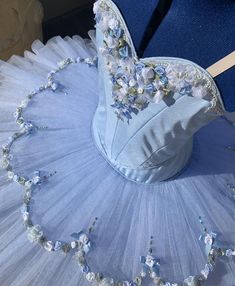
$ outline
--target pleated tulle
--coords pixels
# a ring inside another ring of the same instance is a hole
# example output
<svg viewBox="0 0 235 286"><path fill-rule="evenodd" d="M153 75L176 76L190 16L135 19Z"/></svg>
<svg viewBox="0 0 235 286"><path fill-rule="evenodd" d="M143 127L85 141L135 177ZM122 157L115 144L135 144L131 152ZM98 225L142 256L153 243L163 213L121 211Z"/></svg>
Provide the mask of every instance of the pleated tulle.
<svg viewBox="0 0 235 286"><path fill-rule="evenodd" d="M98 92L97 68L79 64L68 67L56 75L56 79L63 85L64 91L45 91L35 97L25 113L25 118L46 129L19 139L12 148L13 159L12 164L18 173L24 175L32 175L35 170L40 170L46 173L55 173L34 197L32 206L33 222L41 225L48 239L70 241L72 233L87 229L96 216L99 222L91 236L94 246L88 257L93 269L101 272L108 276L130 280L140 272L141 268L138 256L147 254L150 235L154 236L153 254L161 259L161 275L169 281L179 282L188 276L198 274L206 262L205 246L198 239L202 229L197 219L200 214L209 229L219 233L219 239L233 246L235 242L234 200L232 192L228 185L235 185L235 152L227 147L235 145L235 129L226 119L220 118L204 128L195 136L194 149L191 160L185 171L174 180L162 183L157 186L143 186L128 181L113 170L94 147L91 131L92 118L98 101ZM21 219L20 210L23 195L21 186L7 180L6 172L0 170L0 286L64 286L88 286L74 258L69 253L67 256L57 252L49 253L28 241ZM18 129L12 114L21 101L33 89L46 82L46 74L55 68L58 62L69 57L94 57L95 48L91 41L85 41L78 37L61 39L56 37L44 45L38 41L33 44L33 53L27 51L24 58L14 56L8 63L0 63L0 144L5 143L8 137ZM216 286L232 286L235 282L234 261L223 257L205 285Z"/></svg>

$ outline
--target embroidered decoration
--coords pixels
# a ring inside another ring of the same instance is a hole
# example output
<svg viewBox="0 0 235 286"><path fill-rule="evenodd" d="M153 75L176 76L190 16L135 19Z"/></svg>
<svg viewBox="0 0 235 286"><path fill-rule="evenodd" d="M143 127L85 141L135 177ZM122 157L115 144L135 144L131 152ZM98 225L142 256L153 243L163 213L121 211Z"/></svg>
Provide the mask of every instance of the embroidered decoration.
<svg viewBox="0 0 235 286"><path fill-rule="evenodd" d="M92 67L96 67L97 57L90 59L83 59L79 58L75 59L66 59L58 64L58 69L50 72L47 78L48 82L37 89L33 90L21 103L14 114L14 118L19 126L20 130L9 137L8 142L2 146L2 167L8 172L8 178L16 182L24 187L23 204L21 208L21 213L27 232L28 239L32 242L36 242L48 252L61 251L66 254L73 252L78 262L80 268L86 279L94 285L105 286L141 286L144 280L148 275L152 278L155 285L166 286L200 286L207 278L209 274L214 268L216 260L221 256L235 256L235 248L222 248L218 247L216 234L212 232L207 232L205 227L202 235L199 240L203 240L206 246L208 261L200 275L196 276L191 276L185 279L183 283L174 283L166 282L160 276L160 260L156 258L152 255L152 250L151 246L153 237L151 236L149 252L147 256L141 256L140 261L143 267L139 275L132 280L127 281L117 280L113 278L104 277L103 274L93 272L87 262L86 257L89 253L92 247L92 243L88 235L93 231L98 219L97 217L90 228L89 226L88 232L81 231L70 236L74 239L70 242L63 242L58 240L52 241L46 237L40 225L33 223L31 219L30 204L33 193L37 191L55 172L48 175L39 170L35 171L32 178L25 177L15 173L11 164L12 157L10 153L12 145L15 141L23 136L30 136L36 132L49 127L37 127L33 122L24 120L24 111L28 106L31 100L38 94L46 90L59 91L64 91L59 88L62 85L54 79L55 74L71 64L80 63L87 64ZM162 66L158 72L163 74L164 70ZM181 91L187 93L187 89ZM200 217L199 218L202 225L203 223Z"/></svg>
<svg viewBox="0 0 235 286"><path fill-rule="evenodd" d="M152 252L153 236L151 236L150 241L150 246L149 251L147 256L142 256L140 257L140 261L142 265L141 277L146 277L148 273L153 280L155 277L159 277L160 273L160 259L156 258L153 255L152 257Z"/></svg>
<svg viewBox="0 0 235 286"><path fill-rule="evenodd" d="M214 270L216 263L219 257L225 256L230 257L235 256L235 248L228 248L220 247L220 243L217 239L217 234L213 232L208 232L206 226L205 228L201 217L199 217L199 221L203 227L203 233L200 235L199 240L204 241L207 258L207 262L205 265L204 269L202 269L199 275L191 276L187 277L182 283L176 283L166 282L160 275L160 260L149 254L145 257L141 256L141 261L144 265L143 272L145 277L148 272L155 285L164 286L199 286L203 285L208 278L209 274Z"/></svg>
<svg viewBox="0 0 235 286"><path fill-rule="evenodd" d="M47 83L32 91L30 93L25 100L23 100L17 108L14 114L14 118L20 129L19 132L14 133L2 147L2 166L7 172L9 179L25 187L23 198L23 204L21 208L21 212L24 224L26 228L28 239L32 242L38 242L46 251L56 251L61 250L65 253L67 253L72 249L80 249L87 253L91 246L90 242L84 232L78 233L74 241L67 243L63 243L59 241L51 241L46 238L39 224L34 225L30 217L30 204L33 192L35 191L52 176L57 172L47 175L42 172L43 171L36 170L32 178L25 177L15 173L11 164L12 157L10 153L13 143L18 139L25 135L30 135L40 130L46 129L49 127L37 127L33 122L25 120L23 115L24 111L35 96L46 90L65 92L60 83L54 79L56 74L70 65L80 63L86 64L90 67L97 67L97 57L83 59L79 57L75 59L68 58L58 63L58 68L48 73L47 78ZM91 228L88 230L92 230L92 226Z"/></svg>
<svg viewBox="0 0 235 286"><path fill-rule="evenodd" d="M147 107L149 103L159 103L165 96L169 96L177 93L211 101L211 105L214 107L218 104L215 96L214 103L210 97L211 93L209 90L211 84L202 76L200 71L193 64L173 64L163 60L159 63L149 60L138 59L135 55L133 45L125 30L125 25L121 21L117 14L108 3L110 1L99 0L94 5L94 10L96 22L103 35L103 46L99 48L101 53L104 57L112 86L112 95L114 103L111 105L115 110L115 112L120 120L126 118L128 122L132 118L132 114L136 114Z"/></svg>
<svg viewBox="0 0 235 286"><path fill-rule="evenodd" d="M229 184L227 184L228 188L229 197L232 197L230 198L235 199L235 185Z"/></svg>
<svg viewBox="0 0 235 286"><path fill-rule="evenodd" d="M54 92L59 91L64 92L64 88L60 88L63 86L59 82L54 79L55 75L60 71L72 64L80 63L82 64L86 64L90 67L97 67L97 58L96 56L92 58L68 58L58 63L58 68L48 73L47 78L47 84L43 85L38 88L33 90L28 94L27 98L23 100L17 108L13 115L17 124L19 125L20 130L9 137L7 142L2 145L2 155L1 166L8 171L8 177L16 182L26 186L29 184L29 179L18 175L13 172L10 162L12 160L12 156L10 154L10 150L14 142L21 137L25 135L29 135L36 132L40 130L48 129L49 128L44 126L40 127L36 126L33 122L25 120L23 114L24 109L26 109L35 96L41 93L46 90L50 90Z"/></svg>

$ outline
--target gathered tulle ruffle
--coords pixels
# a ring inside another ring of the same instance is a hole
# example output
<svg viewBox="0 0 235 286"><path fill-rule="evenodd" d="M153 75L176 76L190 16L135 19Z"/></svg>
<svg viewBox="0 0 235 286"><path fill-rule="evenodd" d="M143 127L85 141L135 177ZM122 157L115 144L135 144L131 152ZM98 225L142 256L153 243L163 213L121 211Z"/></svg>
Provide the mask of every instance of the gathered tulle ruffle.
<svg viewBox="0 0 235 286"><path fill-rule="evenodd" d="M17 173L31 176L36 169L49 173L56 172L33 197L32 211L34 223L39 223L48 237L53 240L70 241L72 233L87 229L94 219L98 217L97 225L91 236L93 247L88 256L89 263L95 271L104 273L104 276L130 280L140 272L141 268L139 257L147 254L150 237L154 236L153 255L161 259L161 276L170 281L179 282L190 275L197 275L206 263L206 256L203 243L198 240L202 230L197 217L201 215L208 229L219 233L219 239L231 245L235 245L234 195L230 186L235 184L235 152L227 146L235 146L235 128L224 119L220 118L202 129L195 138L193 155L187 168L177 179L162 183L157 186L143 186L128 181L112 169L99 153L92 140L91 127L92 120L98 100L98 88L97 69L77 63L68 67L56 75L56 79L63 86L63 90L52 91L48 90L37 95L25 112L25 117L37 125L48 128L18 139L12 147L12 164ZM5 286L20 286L24 285L41 286L48 285L85 286L90 284L83 277L75 260L70 254L48 253L37 245L28 242L24 227L21 220L20 207L22 203L22 187L8 180L5 172L0 170L0 285ZM54 38L45 45L37 41L32 46L33 53L27 51L24 58L14 56L9 62L0 64L0 143L4 144L10 135L19 129L12 115L19 104L31 90L45 83L47 74L57 67L57 63L67 58L82 57L94 57L96 53L94 44L77 36L73 38ZM221 260L205 285L229 286L234 284L234 260L227 258ZM146 281L144 285L151 285L151 281Z"/></svg>

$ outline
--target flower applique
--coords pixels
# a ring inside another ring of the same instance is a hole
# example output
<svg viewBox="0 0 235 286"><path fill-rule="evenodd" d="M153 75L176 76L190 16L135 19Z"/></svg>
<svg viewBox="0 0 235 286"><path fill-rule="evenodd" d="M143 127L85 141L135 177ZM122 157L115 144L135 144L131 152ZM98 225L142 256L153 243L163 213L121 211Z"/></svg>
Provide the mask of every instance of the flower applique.
<svg viewBox="0 0 235 286"><path fill-rule="evenodd" d="M208 91L206 85L206 81L198 75L198 71L193 65L187 64L173 64L163 60L159 63L150 60L148 61L136 58L131 41L128 37L123 24L116 13L106 1L100 0L95 3L94 8L95 17L97 25L104 35L102 48L100 46L100 51L104 57L112 86L113 107L118 117L123 120L125 118L129 121L133 115L144 109L151 103L158 104L166 96L172 95L177 92L181 95L186 95L201 99L207 97Z"/></svg>
<svg viewBox="0 0 235 286"><path fill-rule="evenodd" d="M123 121L125 117L128 121L132 119L133 115L144 109L151 103L158 104L166 96L173 96L175 92L181 95L186 95L201 99L211 100L207 81L199 75L199 72L196 67L188 63L178 63L174 64L162 59L160 63L149 60L138 59L134 51L133 45L121 20L112 8L106 1L100 0L95 3L94 8L95 17L97 25L101 30L104 36L103 41L103 46L99 49L104 57L112 86L113 107L118 117Z"/></svg>

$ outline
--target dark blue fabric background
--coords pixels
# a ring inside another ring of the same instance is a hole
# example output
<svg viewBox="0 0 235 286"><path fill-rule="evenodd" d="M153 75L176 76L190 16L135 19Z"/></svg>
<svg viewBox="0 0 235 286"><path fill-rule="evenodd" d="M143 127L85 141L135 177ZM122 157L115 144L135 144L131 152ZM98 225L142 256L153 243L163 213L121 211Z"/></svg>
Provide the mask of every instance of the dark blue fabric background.
<svg viewBox="0 0 235 286"><path fill-rule="evenodd" d="M134 44L136 49L138 49L147 27L151 16L157 5L158 1L159 0L114 0L113 2L117 5L121 12L125 20L131 35Z"/></svg>

